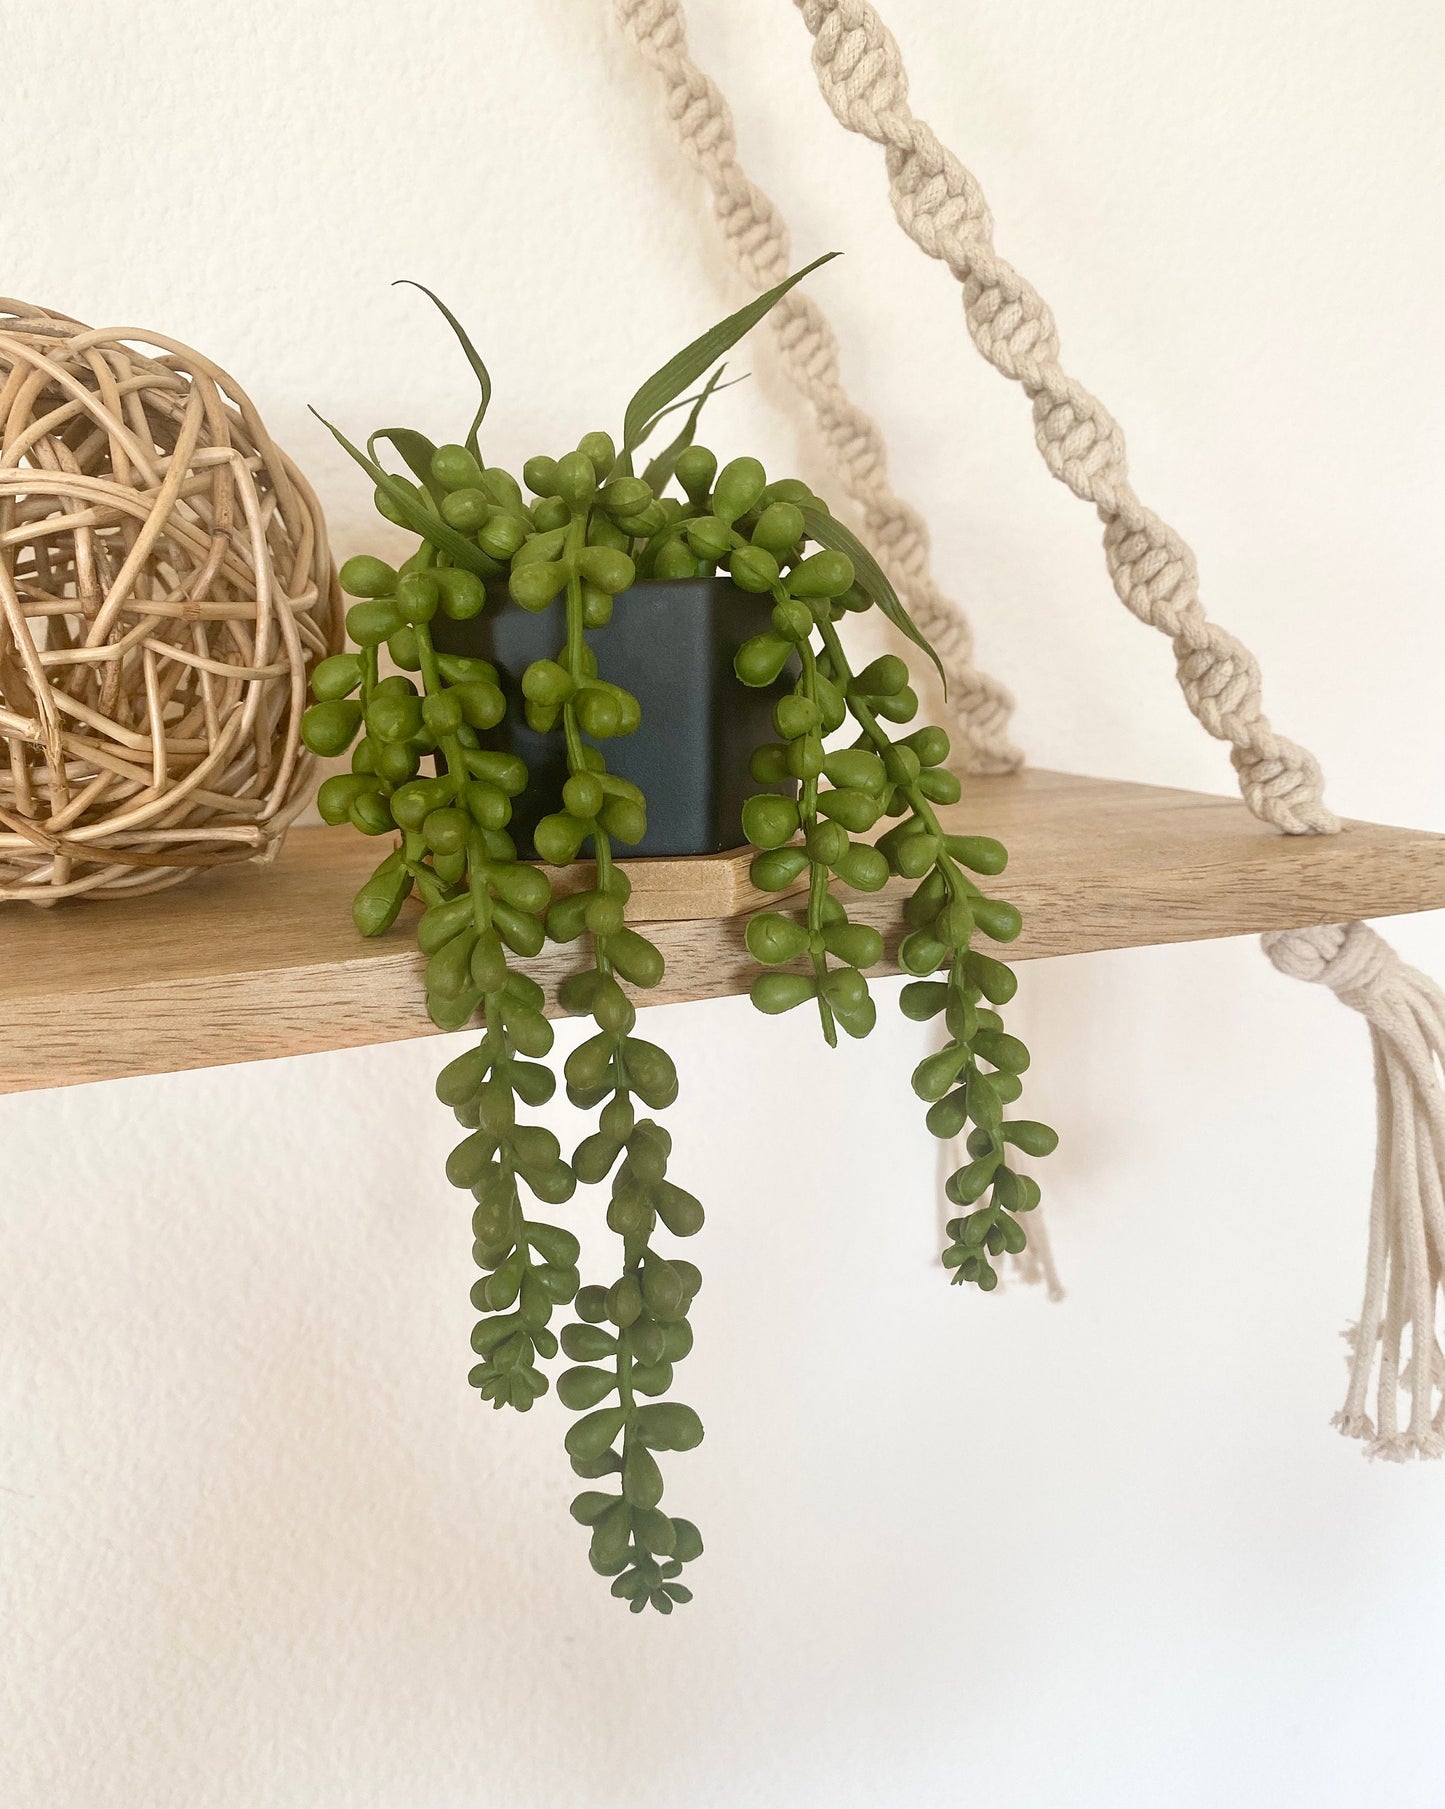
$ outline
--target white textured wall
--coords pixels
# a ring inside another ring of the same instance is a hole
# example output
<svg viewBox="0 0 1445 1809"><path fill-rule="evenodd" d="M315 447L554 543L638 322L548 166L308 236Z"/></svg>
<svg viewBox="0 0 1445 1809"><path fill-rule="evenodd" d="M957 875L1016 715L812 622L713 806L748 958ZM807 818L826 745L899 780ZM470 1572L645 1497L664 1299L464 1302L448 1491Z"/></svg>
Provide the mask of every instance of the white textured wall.
<svg viewBox="0 0 1445 1809"><path fill-rule="evenodd" d="M632 1622L587 1570L552 1401L527 1420L485 1414L467 1389L467 1212L439 1173L450 1130L429 1083L455 1039L0 1101L0 1801L19 1809L853 1809L963 1803L1006 1809L1440 1803L1439 1702L1445 1679L1445 1469L1372 1467L1329 1431L1363 1254L1371 1118L1363 1031L1329 997L1285 982L1243 941L1031 965L1017 1014L1037 1053L1032 1097L1065 1135L1046 1177L1069 1303L948 1291L933 1263L932 1153L905 1081L923 1035L887 1011L871 1044L825 1058L804 1021L761 1022L742 1001L668 1010L651 1021L683 1069L676 1170L708 1199L698 1351L683 1373L710 1434L668 1477L710 1542L692 1609ZM1195 539L1212 608L1258 649L1275 719L1321 754L1341 810L1445 828L1441 293L1445 19L1427 0L1180 1L888 0L921 110L983 178L1008 252L1056 305L1068 358L1129 426L1140 489ZM436 285L473 324L499 382L491 452L511 460L615 418L637 378L738 296L641 75L605 27L603 1L4 6L3 289L92 319L163 327L233 367L322 489L343 555L374 539L365 490L304 411L309 399L357 430L401 418L445 437L463 420L458 359L401 274ZM940 570L977 617L984 660L1020 693L1019 733L1041 763L1227 789L1230 769L1174 693L1170 653L1113 602L1089 517L1042 473L1023 402L973 355L949 280L896 234L875 151L841 137L812 88L805 33L785 0L693 0L696 50L733 92L746 159L794 221L798 255L847 250L815 287L839 326L850 381L888 423L899 481L934 521ZM758 345L754 381L716 406L714 438L818 477L814 448ZM1440 919L1397 926L1411 957L1445 971Z"/></svg>

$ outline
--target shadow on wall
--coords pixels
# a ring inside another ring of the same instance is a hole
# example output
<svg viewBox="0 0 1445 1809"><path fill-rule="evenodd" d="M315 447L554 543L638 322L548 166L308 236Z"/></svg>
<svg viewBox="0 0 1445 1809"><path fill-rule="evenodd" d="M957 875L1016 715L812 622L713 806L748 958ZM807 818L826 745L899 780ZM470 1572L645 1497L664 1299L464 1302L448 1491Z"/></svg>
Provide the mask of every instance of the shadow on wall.
<svg viewBox="0 0 1445 1809"><path fill-rule="evenodd" d="M28 1722L57 1729L48 1785L35 1778L14 1799L58 1809L73 1781L103 1762L111 1782L91 1803L279 1803L400 1802L421 1752L431 1778L495 1782L498 1803L598 1805L740 1800L694 1792L700 1762L739 1790L744 1769L796 1762L799 1728L844 1749L859 1727L905 1714L909 1645L933 1615L914 1587L920 1554L947 1549L948 1528L928 1513L899 1541L917 1484L918 1423L898 1410L898 1364L863 1360L870 1317L937 1374L993 1342L996 1317L948 1286L934 1254L928 1205L932 1150L905 1080L924 1033L885 1008L876 1037L824 1059L812 1024L760 1020L739 1000L667 1009L690 1104L675 1128L687 1172L708 1177L707 1277L686 1395L704 1407L710 1437L676 1478L679 1507L702 1521L710 1552L697 1603L670 1622L632 1621L586 1568L584 1535L564 1513L575 1484L559 1447L567 1417L549 1397L528 1417L483 1412L465 1381L469 1270L464 1203L439 1180L450 1121L429 1096L442 1045L434 1041L6 1100L8 1159L37 1182L0 1237L17 1307L5 1327L10 1373L31 1379L12 1417L11 1475L26 1499L6 1513L29 1549L16 1574L29 1650L13 1685ZM850 1140L838 1126L838 1100L873 1098L879 1135ZM730 1726L751 1728L749 1753L735 1751ZM969 1644L967 1611L949 1637ZM881 1678L862 1657L887 1654Z"/></svg>

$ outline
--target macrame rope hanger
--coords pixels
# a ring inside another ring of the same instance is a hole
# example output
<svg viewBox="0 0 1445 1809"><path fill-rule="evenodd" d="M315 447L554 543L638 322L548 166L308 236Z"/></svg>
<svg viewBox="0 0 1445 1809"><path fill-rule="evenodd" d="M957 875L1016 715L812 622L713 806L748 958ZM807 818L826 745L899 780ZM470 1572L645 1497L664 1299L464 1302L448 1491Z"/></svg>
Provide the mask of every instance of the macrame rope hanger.
<svg viewBox="0 0 1445 1809"><path fill-rule="evenodd" d="M1130 483L1123 432L1104 406L1062 367L1055 319L1039 294L994 248L991 216L978 181L911 110L899 47L867 0L794 0L814 41L811 61L822 96L841 125L884 148L890 198L901 229L927 254L944 262L962 287L965 322L983 358L1029 394L1040 453L1054 476L1099 512L1109 574L1124 606L1173 641L1179 683L1190 709L1210 734L1228 743L1244 802L1254 815L1287 834L1336 834L1340 825L1323 798L1323 774L1312 754L1276 732L1263 712L1259 663L1241 642L1208 619L1200 600L1195 555L1180 535L1143 505ZM1369 1023L1376 1081L1378 1134L1363 1305L1351 1333L1352 1357L1346 1403L1334 1423L1374 1455L1400 1460L1445 1454L1445 1363L1436 1329L1445 1257L1445 995L1364 923L1349 923L1266 934L1263 949L1280 972L1327 986ZM815 412L828 455L888 573L943 659L962 742L959 761L972 772L1005 772L1022 760L1007 734L1013 698L974 666L972 630L932 576L926 523L890 486L882 431L842 388L836 337L815 301L794 290L773 313L785 372ZM789 266L789 234L780 213L740 168L731 115L720 90L690 59L681 0L612 0L622 33L664 82L667 119L682 151L708 182L728 250L744 279L760 291L782 279Z"/></svg>

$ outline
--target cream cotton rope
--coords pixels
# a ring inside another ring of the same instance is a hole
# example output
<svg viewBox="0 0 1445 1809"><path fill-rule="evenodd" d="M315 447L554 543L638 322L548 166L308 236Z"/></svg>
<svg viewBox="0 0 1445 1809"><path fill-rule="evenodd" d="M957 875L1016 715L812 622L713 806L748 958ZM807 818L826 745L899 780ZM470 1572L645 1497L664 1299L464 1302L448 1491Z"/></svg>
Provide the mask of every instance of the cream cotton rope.
<svg viewBox="0 0 1445 1809"><path fill-rule="evenodd" d="M997 773L1017 769L1023 756L1007 737L1013 699L1005 687L973 666L973 634L959 606L942 593L931 573L929 532L921 515L889 487L886 446L877 423L851 399L841 382L837 338L817 303L799 289L786 295L772 312L786 374L813 408L835 470L851 498L861 509L869 542L940 657L948 678L948 701L964 739L957 763L972 772ZM614 13L624 34L665 83L667 118L683 152L708 182L728 249L743 278L761 292L784 280L790 268L790 235L778 208L741 170L730 111L718 87L690 60L680 0L614 0Z"/></svg>
<svg viewBox="0 0 1445 1809"><path fill-rule="evenodd" d="M1378 1132L1365 1290L1359 1323L1351 1332L1351 1375L1345 1406L1334 1420L1345 1434L1367 1440L1370 1454L1402 1459L1445 1454L1445 1365L1435 1327L1435 1304L1445 1263L1445 1201L1440 1180L1445 1164L1445 1101L1438 1078L1445 1051L1445 1000L1429 978L1404 964L1380 935L1363 923L1266 934L1264 950L1281 972L1327 985L1370 1024L1377 1090ZM1403 1433L1397 1428L1400 1388L1411 1395L1410 1423ZM1366 1411L1378 1347L1380 1353L1375 1422ZM1412 1329L1408 1366L1401 1370L1404 1327ZM1431 1414L1435 1391L1442 1390L1441 1406Z"/></svg>
<svg viewBox="0 0 1445 1809"><path fill-rule="evenodd" d="M906 77L897 44L866 0L794 0L815 40L812 61L822 96L843 126L885 147L891 201L902 229L929 255L944 260L962 286L966 324L979 350L996 369L1022 385L1033 402L1037 444L1051 472L1101 514L1107 564L1117 593L1133 614L1172 638L1179 682L1191 711L1212 735L1229 743L1242 795L1251 812L1288 834L1330 834L1340 825L1323 800L1323 776L1314 756L1274 731L1263 711L1259 666L1249 650L1205 616L1190 546L1140 502L1129 481L1123 434L1104 406L1062 368L1054 319L1037 291L994 251L990 213L977 181L908 106ZM1445 1365L1436 1328L1445 1266L1445 997L1428 977L1404 965L1376 932L1359 923L1271 933L1262 944L1279 971L1328 986L1370 1023L1377 1087L1378 1142L1364 1301L1352 1339L1351 1383L1337 1425L1374 1455L1399 1459L1445 1452ZM709 180L733 256L759 288L786 268L787 235L776 210L738 169L730 115L719 91L688 59L679 0L613 0L622 28L668 84L668 115L683 150ZM836 342L820 315L805 316L801 303L782 328L790 375L816 407L848 489L869 513L869 473L887 498L881 438L838 388ZM927 607L952 608L928 579L923 610L902 564L905 592L928 633L938 633ZM848 457L850 429L864 436L862 483ZM822 374L815 391L807 359L816 345ZM1399 1428L1401 1392L1409 1397L1408 1425ZM926 532L915 516L914 543L926 550ZM1376 1380L1375 1419L1366 1403Z"/></svg>
<svg viewBox="0 0 1445 1809"><path fill-rule="evenodd" d="M1190 708L1211 734L1229 742L1241 790L1253 813L1288 833L1330 833L1339 823L1323 802L1323 777L1314 756L1274 732L1262 711L1259 668L1251 652L1204 615L1193 552L1177 533L1141 504L1129 483L1123 433L1103 405L1062 369L1054 317L1035 289L993 250L991 216L977 181L908 108L906 77L896 43L870 6L845 0L796 0L816 41L812 61L824 98L842 124L886 147L890 195L898 222L923 250L946 263L963 286L965 318L978 349L996 369L1022 385L1033 401L1037 443L1050 471L1102 516L1109 569L1120 598L1135 615L1173 639L1180 683Z"/></svg>
<svg viewBox="0 0 1445 1809"><path fill-rule="evenodd" d="M965 319L977 347L994 367L1023 386L1033 401L1037 444L1052 473L1101 514L1108 567L1120 598L1133 613L1173 638L1180 684L1192 711L1211 734L1229 741L1244 800L1255 814L1288 833L1334 833L1340 825L1323 801L1323 778L1315 757L1273 731L1262 711L1259 667L1247 648L1204 617L1192 551L1177 533L1141 504L1129 483L1122 432L1102 404L1062 369L1053 317L1040 296L992 247L992 220L978 183L908 106L906 77L897 43L865 0L794 0L815 40L812 61L822 96L842 125L885 146L890 196L900 225L923 250L945 261L963 287ZM1279 971L1326 985L1370 1022L1376 1072L1378 1141L1364 1305L1354 1330L1350 1390L1336 1424L1376 1456L1439 1456L1445 1448L1445 1372L1436 1331L1445 1260L1445 1091L1445 996L1428 977L1404 965L1374 931L1356 923L1275 933L1262 941ZM1365 1400L1378 1363L1376 1420L1369 1419ZM1400 1391L1410 1395L1409 1426L1398 1429ZM1407 1327L1410 1348L1407 1368L1401 1366Z"/></svg>

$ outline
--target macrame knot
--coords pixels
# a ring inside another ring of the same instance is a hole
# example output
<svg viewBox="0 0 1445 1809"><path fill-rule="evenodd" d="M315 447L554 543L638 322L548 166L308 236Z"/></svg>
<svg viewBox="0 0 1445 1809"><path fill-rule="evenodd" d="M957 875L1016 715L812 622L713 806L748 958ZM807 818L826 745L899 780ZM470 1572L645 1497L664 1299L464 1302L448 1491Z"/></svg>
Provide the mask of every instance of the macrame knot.
<svg viewBox="0 0 1445 1809"><path fill-rule="evenodd" d="M1308 752L1270 730L1267 742L1235 746L1230 752L1240 788L1251 813L1288 835L1336 834L1340 822L1321 797L1323 778L1317 762ZM1227 719L1221 732L1230 733Z"/></svg>
<svg viewBox="0 0 1445 1809"><path fill-rule="evenodd" d="M1346 1004L1368 1016L1371 1003L1403 964L1388 943L1365 923L1356 923L1310 927L1267 934L1261 939L1266 954L1279 971L1296 979L1326 985Z"/></svg>

